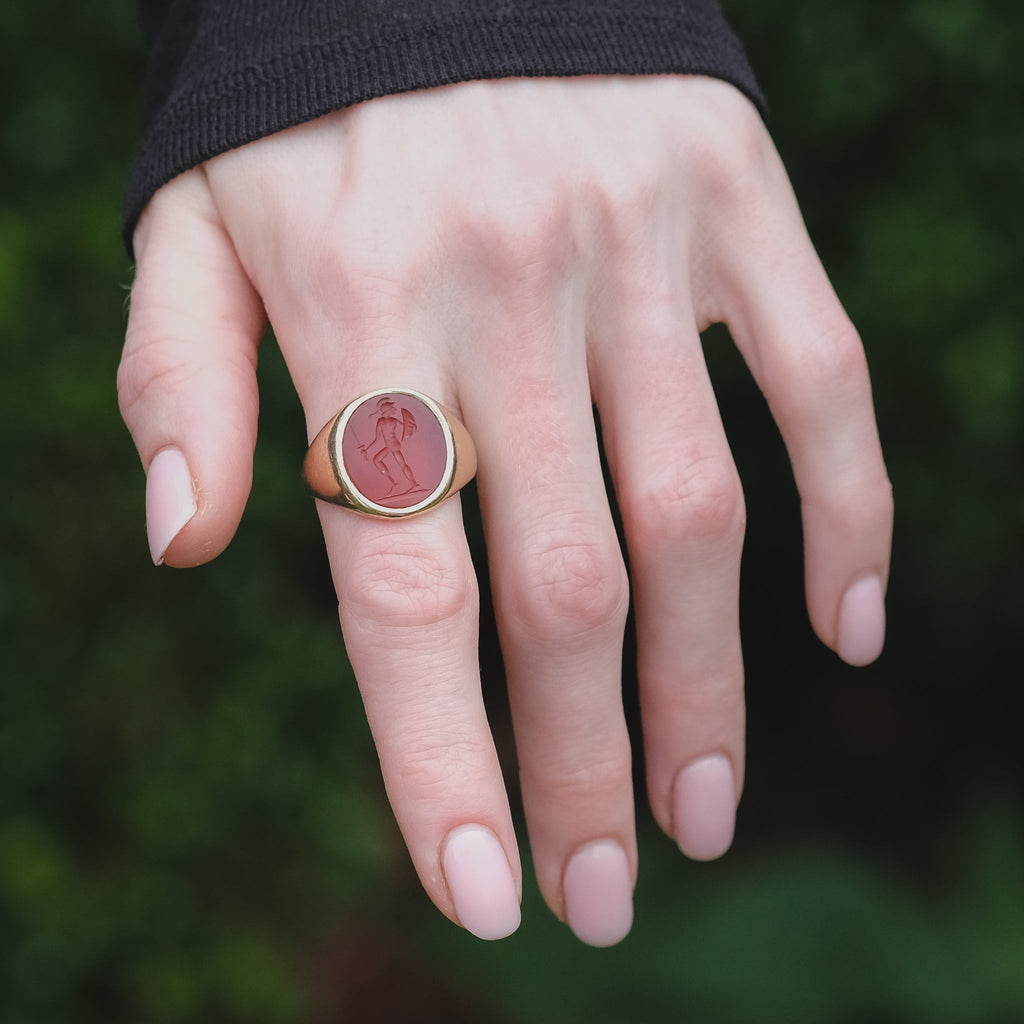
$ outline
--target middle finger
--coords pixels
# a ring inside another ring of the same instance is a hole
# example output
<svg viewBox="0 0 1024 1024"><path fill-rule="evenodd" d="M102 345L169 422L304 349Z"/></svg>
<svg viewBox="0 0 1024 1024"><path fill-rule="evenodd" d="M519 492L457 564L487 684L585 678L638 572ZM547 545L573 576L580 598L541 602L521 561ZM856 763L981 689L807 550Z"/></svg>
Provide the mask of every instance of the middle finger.
<svg viewBox="0 0 1024 1024"><path fill-rule="evenodd" d="M481 339L466 367L461 402L481 455L478 484L492 570L492 584L509 688L526 816L540 888L550 906L583 940L599 946L619 941L630 928L636 861L631 752L621 699L621 647L629 594L626 574L604 488L588 381L581 305L571 288L530 303L529 315L500 314L487 319L495 336Z"/></svg>

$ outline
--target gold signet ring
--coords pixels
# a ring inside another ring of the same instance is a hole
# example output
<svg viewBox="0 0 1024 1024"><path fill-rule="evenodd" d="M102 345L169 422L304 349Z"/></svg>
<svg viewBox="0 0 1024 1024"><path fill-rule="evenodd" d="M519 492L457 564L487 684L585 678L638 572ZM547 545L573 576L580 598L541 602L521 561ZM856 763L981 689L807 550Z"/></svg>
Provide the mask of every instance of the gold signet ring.
<svg viewBox="0 0 1024 1024"><path fill-rule="evenodd" d="M347 404L320 432L309 447L304 464L304 478L311 492L319 499L367 514L392 518L411 516L429 510L457 491L474 477L477 464L475 447L466 428L451 411L420 392L404 388L385 388L368 393Z"/></svg>

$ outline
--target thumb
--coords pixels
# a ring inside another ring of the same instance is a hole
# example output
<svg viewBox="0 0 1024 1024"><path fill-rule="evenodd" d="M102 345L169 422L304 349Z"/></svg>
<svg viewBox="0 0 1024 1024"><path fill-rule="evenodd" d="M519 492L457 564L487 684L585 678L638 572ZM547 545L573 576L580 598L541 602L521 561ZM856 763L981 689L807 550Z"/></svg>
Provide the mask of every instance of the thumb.
<svg viewBox="0 0 1024 1024"><path fill-rule="evenodd" d="M258 408L255 355L265 322L262 304L243 269L218 216L201 171L190 171L161 188L150 202L134 235L137 266L126 339L118 374L119 406L147 472L146 514L150 551L155 563L188 566L208 561L221 552L235 533L251 486Z"/></svg>

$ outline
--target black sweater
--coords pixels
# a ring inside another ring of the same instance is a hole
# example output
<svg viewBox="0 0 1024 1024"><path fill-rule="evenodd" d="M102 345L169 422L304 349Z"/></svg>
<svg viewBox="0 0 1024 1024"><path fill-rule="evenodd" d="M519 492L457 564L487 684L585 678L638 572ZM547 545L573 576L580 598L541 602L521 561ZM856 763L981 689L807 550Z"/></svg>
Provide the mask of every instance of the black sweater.
<svg viewBox="0 0 1024 1024"><path fill-rule="evenodd" d="M136 220L152 194L171 178L210 157L279 130L374 97L475 79L596 74L704 74L732 82L760 105L761 98L742 49L713 0L139 0L142 27L153 52L144 103L145 135L127 187L123 225L129 250Z"/></svg>

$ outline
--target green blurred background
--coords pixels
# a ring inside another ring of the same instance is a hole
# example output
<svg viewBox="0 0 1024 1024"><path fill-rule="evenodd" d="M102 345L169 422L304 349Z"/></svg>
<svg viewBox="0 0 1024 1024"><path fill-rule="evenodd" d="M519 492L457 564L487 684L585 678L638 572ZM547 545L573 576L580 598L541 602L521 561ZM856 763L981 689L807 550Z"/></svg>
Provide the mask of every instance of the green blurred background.
<svg viewBox="0 0 1024 1024"><path fill-rule="evenodd" d="M757 392L723 333L710 332L706 347L750 506L743 611L749 699L749 777L733 853L713 866L686 863L640 808L641 867L634 934L612 951L585 949L548 913L528 877L522 931L504 943L481 944L443 920L419 890L384 799L373 751L340 640L314 512L297 479L305 437L298 406L272 342L264 347L262 428L253 497L237 539L215 564L187 573L152 568L145 543L142 472L116 409L114 386L130 269L119 241L119 199L137 136L143 55L130 0L39 1L0 8L0 452L6 483L0 511L0 1020L5 1024L363 1021L609 1022L1007 1024L1024 1020L1024 835L1021 733L1024 594L1024 354L1021 343L1024 6L1005 0L838 0L730 0L727 4L773 105L771 124L827 267L866 342L898 510L887 651L874 667L852 671L815 643L802 608L798 510L783 452ZM508 729L491 627L485 627L482 655L496 730L508 756Z"/></svg>

